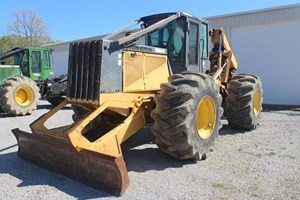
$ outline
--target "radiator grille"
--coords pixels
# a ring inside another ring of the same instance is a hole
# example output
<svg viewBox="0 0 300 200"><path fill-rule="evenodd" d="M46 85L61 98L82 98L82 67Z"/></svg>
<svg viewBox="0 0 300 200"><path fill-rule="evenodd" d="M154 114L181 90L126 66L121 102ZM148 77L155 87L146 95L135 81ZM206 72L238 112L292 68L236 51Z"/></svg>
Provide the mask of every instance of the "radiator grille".
<svg viewBox="0 0 300 200"><path fill-rule="evenodd" d="M69 76L68 83L68 88L67 97L74 100L79 101L92 101L98 104L99 100L100 83L101 67L101 40L93 40L95 41L90 41L71 43L69 50L69 57L68 72Z"/></svg>

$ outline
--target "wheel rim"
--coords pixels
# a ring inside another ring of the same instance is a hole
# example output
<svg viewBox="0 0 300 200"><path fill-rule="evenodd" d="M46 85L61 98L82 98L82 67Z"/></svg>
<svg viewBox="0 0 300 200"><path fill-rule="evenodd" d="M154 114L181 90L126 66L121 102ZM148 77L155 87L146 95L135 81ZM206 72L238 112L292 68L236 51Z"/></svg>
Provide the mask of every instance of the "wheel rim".
<svg viewBox="0 0 300 200"><path fill-rule="evenodd" d="M32 102L33 98L33 94L32 90L28 87L21 87L19 88L18 88L15 95L15 99L18 104L22 106L24 106L28 105Z"/></svg>
<svg viewBox="0 0 300 200"><path fill-rule="evenodd" d="M215 105L212 98L208 96L205 96L200 102L197 111L196 122L198 134L203 140L207 139L211 136L214 129L215 124L216 120L216 110Z"/></svg>
<svg viewBox="0 0 300 200"><path fill-rule="evenodd" d="M254 107L253 105L253 107L255 116L258 116L260 111L260 99L261 97L259 89L258 91L257 89L254 95L253 102Z"/></svg>

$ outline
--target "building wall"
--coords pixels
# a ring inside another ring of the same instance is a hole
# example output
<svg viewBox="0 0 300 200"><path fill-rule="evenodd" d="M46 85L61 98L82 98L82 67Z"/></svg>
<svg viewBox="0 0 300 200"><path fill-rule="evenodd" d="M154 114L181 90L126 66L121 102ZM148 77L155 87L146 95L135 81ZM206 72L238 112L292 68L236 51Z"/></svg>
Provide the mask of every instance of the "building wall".
<svg viewBox="0 0 300 200"><path fill-rule="evenodd" d="M237 57L239 64L237 73L251 73L259 75L262 79L264 92L264 104L300 105L300 66L299 68L300 58L297 54L300 43L299 35L300 35L300 5L295 5L263 10L206 18L210 23L212 27L223 27L227 34L231 42L232 47Z"/></svg>
<svg viewBox="0 0 300 200"><path fill-rule="evenodd" d="M255 25L269 24L293 20L298 19L300 18L300 4L296 4L294 5L284 6L280 7L260 10L244 12L218 16L208 17L204 18L209 21L212 27L222 27L226 28L235 27L241 27Z"/></svg>
<svg viewBox="0 0 300 200"><path fill-rule="evenodd" d="M233 47L239 61L239 72L243 72L257 74L262 78L264 91L264 102L270 104L300 105L300 86L299 82L300 66L299 68L300 57L296 55L300 44L300 40L298 40L298 45L296 45L295 40L300 33L300 21L290 21L292 22L276 23L265 25L233 28L231 29Z"/></svg>

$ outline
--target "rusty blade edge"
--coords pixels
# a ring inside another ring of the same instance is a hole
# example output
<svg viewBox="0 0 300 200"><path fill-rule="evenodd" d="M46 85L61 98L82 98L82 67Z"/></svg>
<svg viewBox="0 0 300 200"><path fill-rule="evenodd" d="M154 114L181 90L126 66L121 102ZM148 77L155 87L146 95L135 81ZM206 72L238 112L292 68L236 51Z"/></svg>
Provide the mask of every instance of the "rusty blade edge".
<svg viewBox="0 0 300 200"><path fill-rule="evenodd" d="M17 129L13 129L12 131L18 142L18 156L42 167L59 173L100 190L102 190L117 196L123 195L130 183L126 167L123 156L117 158L85 150L77 152L68 141L62 140L56 138L43 135L30 133Z"/></svg>

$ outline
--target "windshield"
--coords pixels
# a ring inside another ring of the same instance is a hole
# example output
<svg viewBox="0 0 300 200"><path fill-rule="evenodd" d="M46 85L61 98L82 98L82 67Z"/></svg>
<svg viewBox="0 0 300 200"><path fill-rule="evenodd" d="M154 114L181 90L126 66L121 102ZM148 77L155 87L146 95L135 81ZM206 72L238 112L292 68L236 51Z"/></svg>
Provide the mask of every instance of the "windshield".
<svg viewBox="0 0 300 200"><path fill-rule="evenodd" d="M182 66L186 65L185 64L185 43L186 45L185 37L186 39L185 32L186 17L182 17L168 23L165 27L164 27L154 31L147 35L147 44L150 46L165 48L168 50L168 54L169 60L171 65Z"/></svg>

